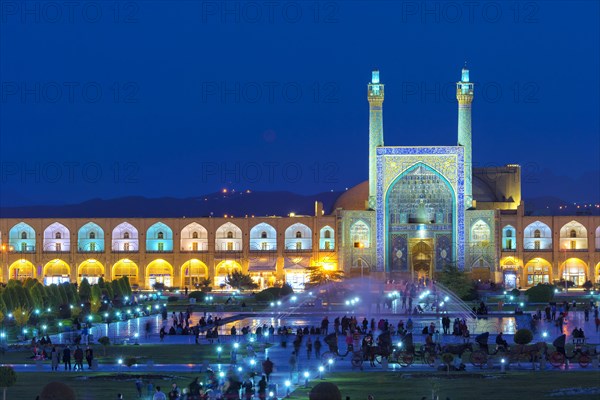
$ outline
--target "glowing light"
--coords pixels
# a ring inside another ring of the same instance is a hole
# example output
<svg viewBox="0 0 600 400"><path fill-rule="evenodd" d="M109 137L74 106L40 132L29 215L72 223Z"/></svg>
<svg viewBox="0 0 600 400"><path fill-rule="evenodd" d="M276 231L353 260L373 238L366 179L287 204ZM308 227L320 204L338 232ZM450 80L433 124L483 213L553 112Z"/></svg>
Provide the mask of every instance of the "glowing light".
<svg viewBox="0 0 600 400"><path fill-rule="evenodd" d="M297 296L292 296L291 299L292 302L295 302L297 300Z"/></svg>
<svg viewBox="0 0 600 400"><path fill-rule="evenodd" d="M310 375L308 371L305 371L303 375L304 375L305 378L308 378Z"/></svg>
<svg viewBox="0 0 600 400"><path fill-rule="evenodd" d="M543 332L542 335L544 338L548 336L548 333L547 332Z"/></svg>
<svg viewBox="0 0 600 400"><path fill-rule="evenodd" d="M286 388L290 387L291 386L291 382L288 380L287 379L284 383Z"/></svg>
<svg viewBox="0 0 600 400"><path fill-rule="evenodd" d="M121 358L118 359L118 364L121 365L122 365L123 361L123 359Z"/></svg>
<svg viewBox="0 0 600 400"><path fill-rule="evenodd" d="M225 375L226 374L222 371L221 372L220 370L219 375L222 379Z"/></svg>
<svg viewBox="0 0 600 400"><path fill-rule="evenodd" d="M234 346L233 346L236 350L239 346L239 344L238 343L234 343Z"/></svg>
<svg viewBox="0 0 600 400"><path fill-rule="evenodd" d="M277 305L280 306L281 306L281 301L277 301Z"/></svg>
<svg viewBox="0 0 600 400"><path fill-rule="evenodd" d="M256 363L257 362L253 359L252 360L251 358L250 363L253 367Z"/></svg>
<svg viewBox="0 0 600 400"><path fill-rule="evenodd" d="M372 83L376 84L380 83L379 72L378 70L374 70L373 72L372 70Z"/></svg>
<svg viewBox="0 0 600 400"><path fill-rule="evenodd" d="M333 359L329 358L331 359L328 359L328 364L331 365L333 364Z"/></svg>
<svg viewBox="0 0 600 400"><path fill-rule="evenodd" d="M217 352L219 352L219 354L222 350L222 347L218 346L220 347L217 347Z"/></svg>
<svg viewBox="0 0 600 400"><path fill-rule="evenodd" d="M501 360L502 365L503 364L507 361L503 358Z"/></svg>
<svg viewBox="0 0 600 400"><path fill-rule="evenodd" d="M323 372L324 371L324 367L322 366L323 365L319 366L319 372Z"/></svg>

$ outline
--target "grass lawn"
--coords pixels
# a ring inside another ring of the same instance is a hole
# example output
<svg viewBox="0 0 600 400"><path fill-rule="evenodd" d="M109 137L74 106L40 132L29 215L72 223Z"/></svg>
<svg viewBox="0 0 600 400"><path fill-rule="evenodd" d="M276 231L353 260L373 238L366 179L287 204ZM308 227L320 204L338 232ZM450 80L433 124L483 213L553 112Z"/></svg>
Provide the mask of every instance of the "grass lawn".
<svg viewBox="0 0 600 400"><path fill-rule="evenodd" d="M78 400L109 400L116 399L117 393L122 393L127 400L138 398L134 382L138 375L129 373L122 374L94 373L79 374L71 372L67 373L59 371L55 373L48 372L42 373L17 373L17 383L7 390L7 399L16 399L31 400L35 399L45 385L54 381L59 381L69 386L75 391ZM163 392L167 393L173 382L177 383L180 388L186 387L196 377L200 376L200 374L182 373L172 373L161 371L156 371L151 374L147 373L140 374L144 382L142 394L146 395L146 381L150 381L155 385L161 386ZM201 379L206 375L201 374ZM146 400L147 396L142 398Z"/></svg>
<svg viewBox="0 0 600 400"><path fill-rule="evenodd" d="M554 390L573 387L592 388L600 388L600 370L583 372L579 371L566 372L562 371L542 372L510 372L505 374L495 373L451 373L435 372L429 373L411 372L368 373L339 373L327 374L326 381L337 384L344 400L348 395L351 400L362 400L367 398L368 394L373 394L376 400L395 399L420 399L424 396L431 400L432 389L435 389L440 399L462 400L499 399L541 399ZM311 387L322 381L317 379L309 383L309 389L300 388L292 393L291 399L307 399ZM565 398L572 399L590 399L598 400L598 394L590 395L578 395Z"/></svg>
<svg viewBox="0 0 600 400"><path fill-rule="evenodd" d="M149 360L153 360L155 364L190 364L188 363L200 364L206 361L210 363L215 363L218 359L217 347L222 347L221 358L225 361L229 362L232 344L208 344L194 345L192 336L192 344L187 345L183 344L164 345L158 344L128 345L106 346L106 356L104 356L102 345L93 345L95 359L102 364L116 364L119 358L136 357L140 364L145 364ZM29 358L32 354L30 350L20 350L18 351L9 351L0 355L0 362L7 364L16 364L33 363L33 361ZM238 350L238 359L245 356L247 353L246 345L241 344ZM261 343L254 343L253 348L256 353L260 353L264 351L265 344ZM49 365L50 361L44 361L44 363Z"/></svg>

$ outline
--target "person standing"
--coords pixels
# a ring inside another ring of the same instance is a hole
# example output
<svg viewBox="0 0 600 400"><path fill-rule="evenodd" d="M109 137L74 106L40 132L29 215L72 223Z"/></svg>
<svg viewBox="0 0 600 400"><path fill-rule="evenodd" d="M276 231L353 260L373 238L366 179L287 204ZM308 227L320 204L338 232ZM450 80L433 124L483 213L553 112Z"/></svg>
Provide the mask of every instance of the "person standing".
<svg viewBox="0 0 600 400"><path fill-rule="evenodd" d="M83 362L84 354L82 349L78 346L76 346L76 350L74 352L75 366L75 370L83 371Z"/></svg>
<svg viewBox="0 0 600 400"><path fill-rule="evenodd" d="M57 347L53 347L51 353L51 367L52 371L57 371L59 362L59 351L55 348Z"/></svg>
<svg viewBox="0 0 600 400"><path fill-rule="evenodd" d="M258 395L260 400L265 400L266 398L266 396L267 382L265 377L264 374L258 384Z"/></svg>
<svg viewBox="0 0 600 400"><path fill-rule="evenodd" d="M67 345L63 351L63 361L65 370L66 372L67 368L68 366L68 370L71 371L71 351L69 347Z"/></svg>
<svg viewBox="0 0 600 400"><path fill-rule="evenodd" d="M307 359L310 360L313 347L313 345L312 341L310 337L309 336L306 343Z"/></svg>
<svg viewBox="0 0 600 400"><path fill-rule="evenodd" d="M292 378L292 374L296 371L297 364L297 360L295 352L292 352L288 362L289 362L290 370L290 378Z"/></svg>
<svg viewBox="0 0 600 400"><path fill-rule="evenodd" d="M140 376L138 376L135 381L136 390L138 394L138 397L141 398L142 396L142 380Z"/></svg>
<svg viewBox="0 0 600 400"><path fill-rule="evenodd" d="M88 366L88 369L91 369L94 355L93 357L93 350L89 345L86 347L85 356Z"/></svg>
<svg viewBox="0 0 600 400"><path fill-rule="evenodd" d="M160 386L156 386L155 392L152 398L152 400L167 400L166 395L161 391L161 387Z"/></svg>
<svg viewBox="0 0 600 400"><path fill-rule="evenodd" d="M266 376L266 380L269 381L269 380L274 368L274 364L270 359L268 356L267 359L262 363L263 371Z"/></svg>
<svg viewBox="0 0 600 400"><path fill-rule="evenodd" d="M251 379L249 378L248 378L244 381L243 386L244 396L244 400L251 400L253 395L253 384Z"/></svg>
<svg viewBox="0 0 600 400"><path fill-rule="evenodd" d="M317 337L314 344L315 354L315 356L317 360L320 359L320 354L321 346L322 346L321 342L318 337Z"/></svg>

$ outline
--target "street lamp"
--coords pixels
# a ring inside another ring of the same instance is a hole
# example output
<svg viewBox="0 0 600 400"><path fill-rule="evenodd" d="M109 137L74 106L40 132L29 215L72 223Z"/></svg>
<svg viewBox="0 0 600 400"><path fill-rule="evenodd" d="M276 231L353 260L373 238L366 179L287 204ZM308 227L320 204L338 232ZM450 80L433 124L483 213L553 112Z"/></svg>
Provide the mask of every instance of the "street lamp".
<svg viewBox="0 0 600 400"><path fill-rule="evenodd" d="M217 350L218 358L219 361L221 357L222 348L221 346L218 346L216 350Z"/></svg>
<svg viewBox="0 0 600 400"><path fill-rule="evenodd" d="M324 368L321 364L318 369L319 371L320 380L321 379L323 379L323 374L322 376L324 369Z"/></svg>
<svg viewBox="0 0 600 400"><path fill-rule="evenodd" d="M308 371L305 371L303 375L304 375L305 381L305 388L308 388L308 385L309 379L308 379L310 375Z"/></svg>

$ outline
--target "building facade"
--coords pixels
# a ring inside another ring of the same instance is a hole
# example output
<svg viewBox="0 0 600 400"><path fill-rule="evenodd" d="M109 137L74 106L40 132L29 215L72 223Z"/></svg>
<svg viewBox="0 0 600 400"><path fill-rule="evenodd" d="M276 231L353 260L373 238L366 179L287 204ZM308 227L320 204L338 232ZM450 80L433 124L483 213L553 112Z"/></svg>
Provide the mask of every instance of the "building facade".
<svg viewBox="0 0 600 400"><path fill-rule="evenodd" d="M587 281L600 282L600 216L527 216L521 196L521 167L514 164L496 167L472 168L472 114L475 89L466 66L456 87L458 110L458 132L455 146L402 147L384 145L383 110L385 90L378 71L373 71L367 90L369 106L369 179L348 190L338 198L330 215L324 215L321 203L316 203L314 216L242 218L92 219L0 219L0 241L2 245L1 280L38 278L46 284L87 279L93 283L101 277L109 280L125 276L140 287L148 288L158 281L173 287L190 287L208 280L213 287L222 285L228 273L236 270L250 274L261 288L286 281L297 289L303 288L309 266L343 270L350 276L373 274L382 279L410 279L432 277L450 263L478 279L504 284L507 288L524 287L566 279L579 286Z"/></svg>
<svg viewBox="0 0 600 400"><path fill-rule="evenodd" d="M322 215L321 205L317 203L315 216L244 218L183 218L81 219L77 218L55 219L0 219L0 231L2 246L2 280L36 278L45 284L58 283L66 281L79 282L86 277L93 284L101 277L106 280L128 276L132 284L148 289L157 281L169 287L192 287L208 279L214 288L224 283L227 274L237 270L249 274L261 288L286 281L297 289L302 287L307 278L305 268L311 264L332 269L338 269L335 216Z"/></svg>

